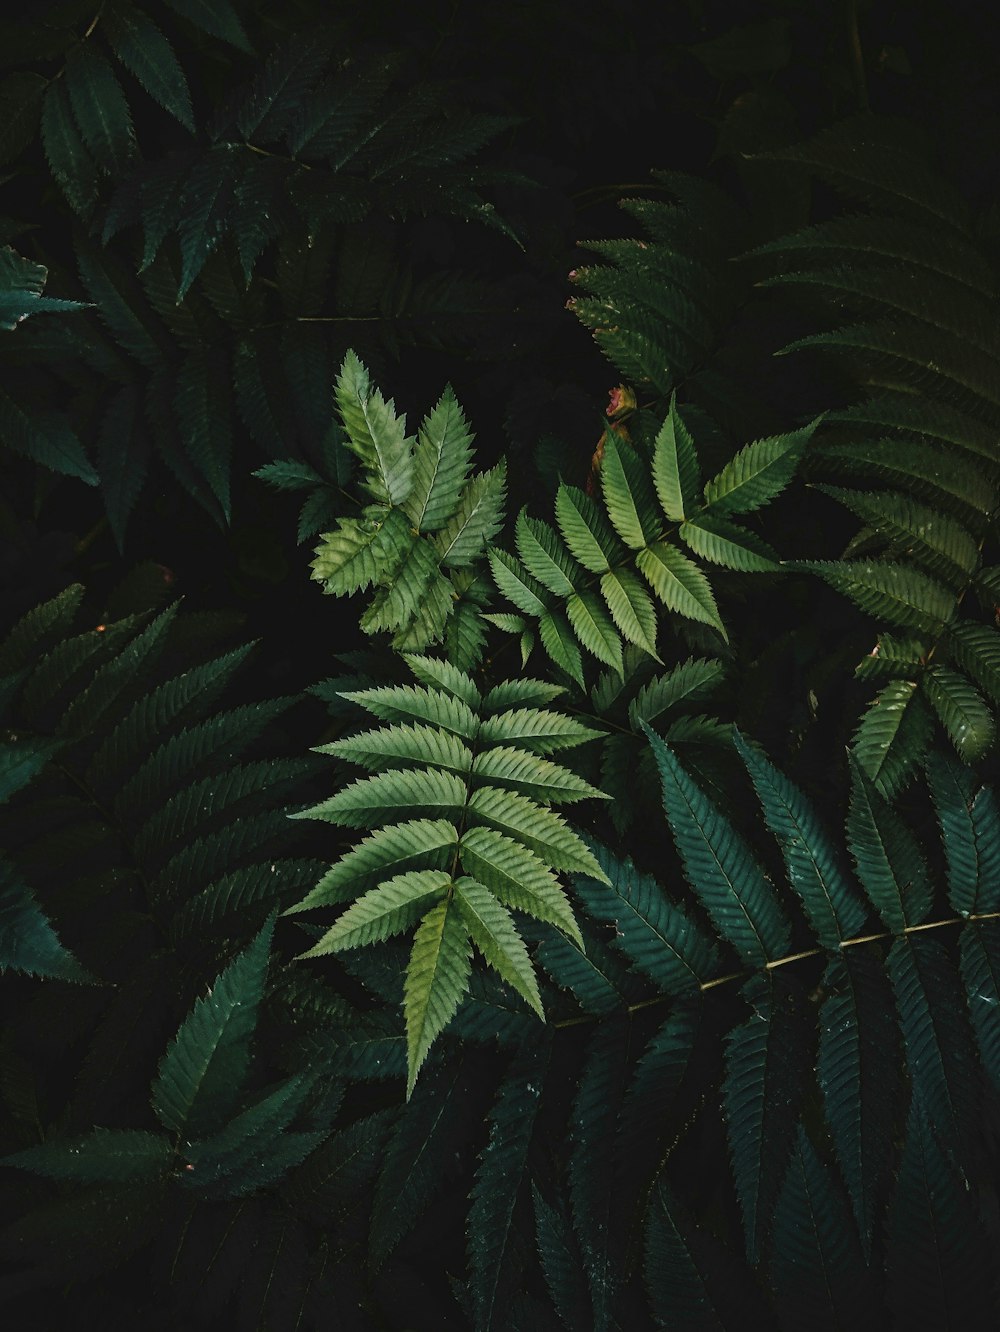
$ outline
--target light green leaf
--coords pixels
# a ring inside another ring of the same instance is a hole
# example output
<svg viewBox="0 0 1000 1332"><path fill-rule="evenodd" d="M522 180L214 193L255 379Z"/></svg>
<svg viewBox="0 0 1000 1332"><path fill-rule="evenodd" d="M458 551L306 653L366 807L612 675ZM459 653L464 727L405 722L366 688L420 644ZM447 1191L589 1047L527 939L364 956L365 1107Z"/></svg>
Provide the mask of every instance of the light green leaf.
<svg viewBox="0 0 1000 1332"><path fill-rule="evenodd" d="M573 630L564 615L560 612L545 611L540 617L538 627L540 639L547 654L557 667L567 673L580 687L584 689L584 678L581 654Z"/></svg>
<svg viewBox="0 0 1000 1332"><path fill-rule="evenodd" d="M427 913L415 936L404 984L404 1007L406 1020L408 1057L407 1100L412 1093L416 1078L434 1040L452 1018L468 987L471 964L471 946L467 929L460 910L452 897L441 902Z"/></svg>
<svg viewBox="0 0 1000 1332"><path fill-rule="evenodd" d="M393 402L384 399L378 389L371 386L367 370L353 351L348 351L335 384L335 399L348 436L347 443L362 461L370 475L364 486L377 500L393 505L404 504L412 491L414 479L411 441L405 437L405 419L396 416Z"/></svg>
<svg viewBox="0 0 1000 1332"><path fill-rule="evenodd" d="M544 806L540 806L520 793L484 785L471 794L467 810L468 826L482 824L493 828L529 848L549 867L583 873L603 882L605 877L602 868L580 837L570 829L559 814Z"/></svg>
<svg viewBox="0 0 1000 1332"><path fill-rule="evenodd" d="M405 506L408 517L419 532L436 532L455 514L468 472L472 455L472 432L449 384L434 409L421 425L414 455L414 484Z"/></svg>
<svg viewBox="0 0 1000 1332"><path fill-rule="evenodd" d="M467 773L473 765L473 753L457 738L432 726L402 724L350 736L328 745L316 745L316 754L332 754L376 773L386 767L397 767L411 763L425 763L455 773Z"/></svg>
<svg viewBox="0 0 1000 1332"><path fill-rule="evenodd" d="M359 780L344 788L328 800L291 816L295 818L315 818L347 826L358 827L372 826L413 816L450 814L456 817L465 804L466 786L456 775L433 769L418 768L388 772Z"/></svg>
<svg viewBox="0 0 1000 1332"><path fill-rule="evenodd" d="M678 535L697 556L728 568L743 572L774 572L780 569L777 553L755 534L717 513L706 512L680 525Z"/></svg>
<svg viewBox="0 0 1000 1332"><path fill-rule="evenodd" d="M557 533L545 523L528 517L523 509L518 517L515 530L518 553L529 573L551 592L560 597L569 597L581 582L582 571L562 545Z"/></svg>
<svg viewBox="0 0 1000 1332"><path fill-rule="evenodd" d="M313 957L379 942L406 930L420 919L428 909L448 891L451 881L449 873L441 870L419 870L398 875L366 893L354 903L320 939L314 946L299 956Z"/></svg>
<svg viewBox="0 0 1000 1332"><path fill-rule="evenodd" d="M544 1022L544 1013L533 968L525 944L518 933L508 912L486 888L474 879L464 876L455 882L455 899L472 940L489 965L520 993Z"/></svg>
<svg viewBox="0 0 1000 1332"><path fill-rule="evenodd" d="M460 859L465 872L487 888L506 905L553 924L576 942L581 949L584 945L568 899L554 876L538 858L523 845L490 828L480 827L468 828L462 835L460 846Z"/></svg>
<svg viewBox="0 0 1000 1332"><path fill-rule="evenodd" d="M787 434L758 440L744 447L716 476L706 483L704 493L707 506L729 513L742 513L756 510L779 494L791 480L799 460L819 422L818 418L807 426Z"/></svg>
<svg viewBox="0 0 1000 1332"><path fill-rule="evenodd" d="M656 660L660 661L655 644L657 624L655 608L642 583L633 572L624 567L605 573L601 578L601 591L616 626L627 640L639 646Z"/></svg>
<svg viewBox="0 0 1000 1332"><path fill-rule="evenodd" d="M489 555L491 570L499 591L522 612L533 617L540 617L546 612L545 589L524 568L516 558L502 549L490 548Z"/></svg>
<svg viewBox="0 0 1000 1332"><path fill-rule="evenodd" d="M619 675L623 674L622 643L612 621L603 608L596 594L587 588L571 595L566 602L566 614L582 646L598 659L616 670Z"/></svg>
<svg viewBox="0 0 1000 1332"><path fill-rule="evenodd" d="M434 546L438 553L441 565L446 568L462 568L470 565L499 531L503 523L506 492L506 461L502 460L492 470L475 476L464 489L455 513L433 537Z"/></svg>
<svg viewBox="0 0 1000 1332"><path fill-rule="evenodd" d="M535 708L517 708L482 720L479 732L479 745L488 746L505 743L542 754L563 748L573 747L605 733L584 725L572 718L563 714Z"/></svg>
<svg viewBox="0 0 1000 1332"><path fill-rule="evenodd" d="M668 519L677 522L684 520L697 504L700 483L699 466L693 440L676 406L676 395L672 395L668 415L655 439L652 469L653 480L660 503Z"/></svg>
<svg viewBox="0 0 1000 1332"><path fill-rule="evenodd" d="M601 792L571 771L544 758L521 749L507 746L499 746L475 754L472 771L477 784L487 783L505 786L541 801L569 803L588 798L605 798Z"/></svg>
<svg viewBox="0 0 1000 1332"><path fill-rule="evenodd" d="M687 618L713 626L728 642L728 636L720 617L711 586L706 576L690 559L668 543L661 541L637 553L636 564L667 608Z"/></svg>
<svg viewBox="0 0 1000 1332"><path fill-rule="evenodd" d="M609 431L606 435L600 473L603 496L611 522L624 542L636 551L644 548L658 537L662 528L647 466L631 446Z"/></svg>
<svg viewBox="0 0 1000 1332"><path fill-rule="evenodd" d="M379 582L400 563L413 544L412 534L401 511L397 509L377 511L363 520L342 518L336 531L324 534L311 566L313 579L323 583L325 592L338 595L349 595Z"/></svg>
<svg viewBox="0 0 1000 1332"><path fill-rule="evenodd" d="M617 562L622 554L621 547L606 517L594 500L576 487L560 484L556 497L555 510L558 525L569 550L584 568L593 573L605 573L613 562Z"/></svg>
<svg viewBox="0 0 1000 1332"><path fill-rule="evenodd" d="M447 868L458 842L458 833L454 824L445 820L412 820L378 830L345 855L329 869L302 901L286 910L285 915L320 906L340 903L354 899L360 890L370 887L375 879L382 880L408 869L426 868L440 870Z"/></svg>

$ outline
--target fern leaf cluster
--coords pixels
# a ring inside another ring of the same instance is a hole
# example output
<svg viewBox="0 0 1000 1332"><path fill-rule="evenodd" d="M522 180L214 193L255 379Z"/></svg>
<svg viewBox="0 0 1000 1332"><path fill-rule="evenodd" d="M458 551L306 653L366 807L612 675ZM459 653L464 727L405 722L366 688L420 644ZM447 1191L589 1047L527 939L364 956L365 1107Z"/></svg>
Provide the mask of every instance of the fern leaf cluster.
<svg viewBox="0 0 1000 1332"><path fill-rule="evenodd" d="M416 651L448 637L456 666L473 666L481 654L484 635L477 623L474 562L503 524L506 473L504 464L469 477L472 434L450 387L422 423L417 439L405 436L405 421L370 383L367 371L354 354L348 354L337 382L336 397L346 433L345 444L361 461L364 471L360 484L374 502L365 505L360 518L341 517L335 531L324 534L312 567L314 576L329 594L345 595L374 588L374 595L360 622L367 633L390 631L395 648ZM287 485L288 469L277 463L262 471L263 478Z"/></svg>
<svg viewBox="0 0 1000 1332"><path fill-rule="evenodd" d="M582 743L599 733L545 706L561 691L531 679L503 682L482 696L471 678L445 661L410 654L406 658L419 683L348 692L341 695L388 724L340 739L319 749L372 772L300 815L350 827L373 828L372 834L340 859L293 911L348 902L348 908L304 956L313 957L379 942L417 926L406 976L404 1004L408 1036L409 1092L436 1036L451 1019L467 989L472 946L543 1017L533 966L510 910L550 923L583 946L572 908L553 871L582 870L604 877L592 854L550 806L600 795L589 783L545 755Z"/></svg>
<svg viewBox="0 0 1000 1332"><path fill-rule="evenodd" d="M748 444L702 487L697 450L674 399L647 452L611 431L607 434L600 466L601 502L574 486L561 483L554 502L557 527L521 512L515 530L517 557L497 548L489 553L496 586L521 615L500 619L500 626L523 632L530 624L555 666L583 687L582 648L622 676L624 644L632 644L657 660L657 602L674 615L711 627L727 642L728 637L708 575L683 547L702 560L731 570L765 572L778 569L777 555L756 533L733 518L759 509L786 488L817 424Z"/></svg>

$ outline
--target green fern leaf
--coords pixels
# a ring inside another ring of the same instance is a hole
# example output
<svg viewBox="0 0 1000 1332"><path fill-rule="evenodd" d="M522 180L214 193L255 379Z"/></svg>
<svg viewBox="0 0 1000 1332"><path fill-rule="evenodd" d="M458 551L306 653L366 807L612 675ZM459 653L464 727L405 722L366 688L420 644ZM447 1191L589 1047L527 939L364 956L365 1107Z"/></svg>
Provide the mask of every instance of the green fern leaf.
<svg viewBox="0 0 1000 1332"><path fill-rule="evenodd" d="M933 733L933 718L914 679L894 680L881 689L863 716L854 734L851 752L861 769L884 797L891 798L906 786L929 748ZM914 674L919 674L922 669L918 662Z"/></svg>
<svg viewBox="0 0 1000 1332"><path fill-rule="evenodd" d="M509 914L488 889L471 878L465 876L455 881L455 899L471 939L488 964L523 997L544 1022L544 1013L534 973L527 950Z"/></svg>
<svg viewBox="0 0 1000 1332"><path fill-rule="evenodd" d="M660 534L662 528L655 497L646 466L632 447L611 432L607 432L600 473L603 496L611 522L621 538L632 549L641 550L655 540Z"/></svg>
<svg viewBox="0 0 1000 1332"><path fill-rule="evenodd" d="M166 1129L192 1137L217 1130L234 1110L249 1065L250 1045L256 1026L257 1010L263 990L273 925L273 917L250 944L215 981L206 996L198 1001L167 1048L152 1088L152 1107Z"/></svg>
<svg viewBox="0 0 1000 1332"><path fill-rule="evenodd" d="M1000 813L993 788L980 787L969 770L953 758L934 752L927 756L926 767L930 788L941 829L947 870L948 897L952 907L963 916L1000 911Z"/></svg>
<svg viewBox="0 0 1000 1332"><path fill-rule="evenodd" d="M337 691L337 696L347 701L362 706L383 721L426 723L438 730L444 731L470 743L475 739L479 723L468 701L442 688L419 688L409 685L394 685L356 691ZM468 695L478 702L478 693Z"/></svg>
<svg viewBox="0 0 1000 1332"><path fill-rule="evenodd" d="M176 940L200 938L234 929L236 924L257 923L271 907L296 896L310 884L315 883L324 866L318 859L283 859L244 867L224 876L189 898L171 922L171 937Z"/></svg>
<svg viewBox="0 0 1000 1332"><path fill-rule="evenodd" d="M56 596L34 607L11 628L0 644L0 677L10 676L21 671L36 657L48 651L60 640L69 634L84 594L83 585L77 583L69 586Z"/></svg>
<svg viewBox="0 0 1000 1332"><path fill-rule="evenodd" d="M441 870L419 870L396 875L365 893L353 903L313 947L299 956L304 957L319 956L380 941L409 929L451 888L450 874Z"/></svg>
<svg viewBox="0 0 1000 1332"><path fill-rule="evenodd" d="M687 618L713 626L728 642L728 637L718 611L710 583L703 572L686 556L666 542L660 541L639 552L636 558L636 565L650 583L659 598L668 609Z"/></svg>
<svg viewBox="0 0 1000 1332"><path fill-rule="evenodd" d="M478 733L478 744L485 746L507 744L541 754L575 746L602 735L602 731L586 726L566 715L536 708L513 708L481 721Z"/></svg>
<svg viewBox="0 0 1000 1332"><path fill-rule="evenodd" d="M474 1308L476 1332L492 1332L504 1325L505 1311L502 1306L502 1279L511 1246L515 1241L515 1213L527 1170L528 1158L549 1055L546 1041L522 1047L509 1066L489 1115L489 1135L477 1166L467 1221L469 1290Z"/></svg>
<svg viewBox="0 0 1000 1332"><path fill-rule="evenodd" d="M539 619L539 636L546 652L557 668L563 671L583 689L585 685L581 654L572 629L568 621L561 613L545 611Z"/></svg>
<svg viewBox="0 0 1000 1332"><path fill-rule="evenodd" d="M848 1191L866 1257L870 1259L879 1214L887 1191L899 1097L902 1090L899 1028L892 994L881 958L863 947L849 949L829 961L821 986L825 994L819 1014L818 1079L836 1156Z"/></svg>
<svg viewBox="0 0 1000 1332"><path fill-rule="evenodd" d="M896 1192L889 1217L886 1298L899 1319L911 1326L956 1327L988 1324L995 1315L993 1269L968 1181L947 1152L938 1144L920 1100L914 1096L910 1106Z"/></svg>
<svg viewBox="0 0 1000 1332"><path fill-rule="evenodd" d="M743 572L776 572L779 568L778 556L768 544L748 530L730 522L723 515L707 512L682 523L678 529L678 535L697 556L728 568Z"/></svg>
<svg viewBox="0 0 1000 1332"><path fill-rule="evenodd" d="M948 626L946 641L947 647L955 663L963 669L985 693L995 706L1000 707L1000 633L985 625L958 621Z"/></svg>
<svg viewBox="0 0 1000 1332"><path fill-rule="evenodd" d="M571 596L580 583L582 571L562 545L556 532L546 524L528 517L523 509L517 519L515 530L518 553L529 573L556 596L565 597Z"/></svg>
<svg viewBox="0 0 1000 1332"><path fill-rule="evenodd" d="M927 497L938 511L953 513L971 532L981 528L984 519L991 511L995 498L994 491L980 467L963 457L954 447L944 448L913 438L881 440L878 450L872 449L869 438L817 445L816 453L822 465L835 468L838 475L858 473L888 481L906 492ZM920 402L930 402L925 394L919 394Z"/></svg>
<svg viewBox="0 0 1000 1332"><path fill-rule="evenodd" d="M603 875L600 865L582 840L566 824L558 813L516 792L484 785L471 793L467 808L467 819L470 826L481 825L491 828L522 844L537 855L545 864L554 868L582 873L598 879Z"/></svg>
<svg viewBox="0 0 1000 1332"><path fill-rule="evenodd" d="M971 1143L979 1113L979 1074L973 1039L965 1008L960 975L940 943L931 937L909 936L894 943L885 962L895 992L908 1068L915 1092L922 1103L934 1128L961 1153L961 1144Z"/></svg>
<svg viewBox="0 0 1000 1332"><path fill-rule="evenodd" d="M602 792L574 773L538 755L505 745L476 753L471 771L479 784L486 781L531 797L537 800L558 803L571 803L588 798L607 798Z"/></svg>
<svg viewBox="0 0 1000 1332"><path fill-rule="evenodd" d="M312 1075L300 1073L286 1079L229 1120L223 1128L211 1136L185 1144L184 1152L193 1168L188 1183L190 1187L234 1197L259 1185L260 1174L252 1168L266 1163L265 1170L277 1163L280 1174L293 1163L281 1159L283 1132L295 1117L312 1085ZM223 1190L212 1189L221 1180L227 1180ZM312 1147L318 1145L314 1135L309 1135Z"/></svg>
<svg viewBox="0 0 1000 1332"><path fill-rule="evenodd" d="M665 811L690 884L723 938L751 965L763 965L784 955L790 946L790 928L773 889L742 838L695 783L666 744L643 723L661 777Z"/></svg>
<svg viewBox="0 0 1000 1332"><path fill-rule="evenodd" d="M615 624L625 639L639 646L656 660L660 661L655 645L656 633L656 613L652 602L639 579L629 569L621 568L601 575L601 591Z"/></svg>
<svg viewBox="0 0 1000 1332"><path fill-rule="evenodd" d="M502 526L506 491L506 462L502 460L494 468L473 478L463 491L456 511L433 537L434 546L438 553L443 568L467 568L496 535Z"/></svg>
<svg viewBox="0 0 1000 1332"><path fill-rule="evenodd" d="M229 215L240 164L239 149L233 144L221 143L212 147L191 167L184 184L177 224L181 250L182 265L176 300L183 301L203 269L209 257L219 245L228 226Z"/></svg>
<svg viewBox="0 0 1000 1332"><path fill-rule="evenodd" d="M908 927L922 923L933 905L933 890L929 874L918 844L897 811L893 809L857 765L853 763L851 796L847 824L848 847L855 862L862 887L890 931L901 935Z"/></svg>
<svg viewBox="0 0 1000 1332"><path fill-rule="evenodd" d="M42 771L48 762L63 747L58 740L28 739L0 742L0 803L6 801Z"/></svg>
<svg viewBox="0 0 1000 1332"><path fill-rule="evenodd" d="M372 479L365 486L377 500L394 505L403 504L408 498L414 485L413 460L410 443L405 436L405 420L396 416L393 401L386 402L377 388L372 388L367 370L353 351L348 351L335 384L335 396L339 412L348 435L347 444L362 461Z"/></svg>
<svg viewBox="0 0 1000 1332"><path fill-rule="evenodd" d="M815 573L837 590L850 598L866 614L884 618L894 625L938 634L954 612L955 597L947 588L913 568L886 562L864 561L849 562L791 561L784 564L790 570Z"/></svg>
<svg viewBox="0 0 1000 1332"><path fill-rule="evenodd" d="M83 446L63 414L54 410L24 405L5 391L0 390L0 430L5 446L56 473L75 477L92 486L99 484L99 479L88 458Z"/></svg>
<svg viewBox="0 0 1000 1332"><path fill-rule="evenodd" d="M959 757L966 763L974 763L983 757L993 745L996 734L995 720L982 698L965 677L956 671L933 662L921 676L920 684L952 742Z"/></svg>
<svg viewBox="0 0 1000 1332"><path fill-rule="evenodd" d="M551 1300L564 1326L569 1328L586 1326L591 1316L590 1304L586 1294L586 1276L565 1205L549 1206L533 1183L532 1189L535 1212L535 1237L542 1269Z"/></svg>
<svg viewBox="0 0 1000 1332"><path fill-rule="evenodd" d="M464 783L452 774L432 769L392 771L361 779L344 788L328 800L292 816L296 818L317 818L350 827L375 826L395 819L452 814L457 817L465 804L466 788Z"/></svg>
<svg viewBox="0 0 1000 1332"><path fill-rule="evenodd" d="M283 914L289 914L319 906L337 904L354 899L360 890L412 869L445 870L453 857L458 844L458 834L454 824L446 820L413 820L379 829L340 859L303 899Z"/></svg>
<svg viewBox="0 0 1000 1332"><path fill-rule="evenodd" d="M10 332L32 315L48 312L67 312L86 308L87 302L64 300L42 296L49 269L22 257L8 245L0 249L0 329Z"/></svg>
<svg viewBox="0 0 1000 1332"><path fill-rule="evenodd" d="M614 1180L614 1156L606 1147L614 1135L626 1076L627 1058L627 1019L619 1016L601 1024L591 1043L580 1077L570 1114L571 1149L569 1163L570 1199L575 1230L578 1237L590 1288L594 1332L610 1332L620 1269L617 1239L610 1214Z"/></svg>
<svg viewBox="0 0 1000 1332"><path fill-rule="evenodd" d="M745 446L716 477L707 482L704 489L705 501L708 506L724 513L744 513L756 510L778 495L790 482L800 459L819 423L819 417L807 426L787 434L759 440Z"/></svg>
<svg viewBox="0 0 1000 1332"><path fill-rule="evenodd" d="M411 653L405 653L404 658L418 680L423 684L431 688L443 691L478 711L481 703L480 693L469 675L449 662L433 657Z"/></svg>
<svg viewBox="0 0 1000 1332"><path fill-rule="evenodd" d="M337 531L324 534L321 545L316 548L316 558L312 563L313 577L324 584L324 592L343 596L363 590L385 578L390 570L398 568L413 548L413 539L401 509L372 509L364 520L340 519Z"/></svg>
<svg viewBox="0 0 1000 1332"><path fill-rule="evenodd" d="M12 969L32 975L77 982L92 982L93 978L61 943L56 932L39 905L31 888L12 863L0 855L0 970Z"/></svg>
<svg viewBox="0 0 1000 1332"><path fill-rule="evenodd" d="M316 752L330 754L373 771L413 764L425 764L461 774L470 772L473 761L472 751L455 736L421 724L397 724L339 740L316 748Z"/></svg>
<svg viewBox="0 0 1000 1332"><path fill-rule="evenodd" d="M647 1216L644 1251L644 1281L657 1328L684 1328L694 1332L736 1332L754 1322L765 1327L770 1315L743 1265L706 1230L695 1224L662 1176L657 1180Z"/></svg>
<svg viewBox="0 0 1000 1332"><path fill-rule="evenodd" d="M693 440L688 429L676 408L676 395L672 395L668 415L655 438L652 468L653 482L663 511L670 521L682 522L698 505L701 482L697 456Z"/></svg>
<svg viewBox="0 0 1000 1332"><path fill-rule="evenodd" d="M576 560L589 572L602 574L621 559L622 549L615 534L603 513L594 500L577 488L561 483L556 495L555 510L557 522L565 543Z"/></svg>
<svg viewBox="0 0 1000 1332"><path fill-rule="evenodd" d="M694 991L719 971L719 957L715 946L651 876L639 872L630 859L620 859L598 843L597 856L612 891L608 890L607 882L576 876L574 883L577 895L592 918L615 925L614 945L665 994L679 994Z"/></svg>
<svg viewBox="0 0 1000 1332"><path fill-rule="evenodd" d="M84 220L91 215L98 201L99 190L97 169L74 121L64 79L49 84L44 95L41 124L43 148L51 173L74 212Z"/></svg>
<svg viewBox="0 0 1000 1332"><path fill-rule="evenodd" d="M65 68L66 87L76 120L84 140L100 170L119 178L127 171L136 154L135 136L128 105L111 65L96 49L93 43L83 42L70 49Z"/></svg>
<svg viewBox="0 0 1000 1332"><path fill-rule="evenodd" d="M747 769L762 805L767 825L780 844L790 884L802 901L811 925L822 947L834 950L862 928L867 912L848 876L833 843L818 820L815 810L799 789L735 731L735 746Z"/></svg>
<svg viewBox="0 0 1000 1332"><path fill-rule="evenodd" d="M996 1012L1000 999L1000 929L996 920L987 920L967 925L960 936L961 972L973 1028L984 1068L994 1087L1000 1087L1000 1033L996 1021Z"/></svg>
<svg viewBox="0 0 1000 1332"><path fill-rule="evenodd" d="M493 577L500 592L520 610L531 617L540 617L546 613L545 589L524 568L517 559L500 549L490 547L489 558Z"/></svg>
<svg viewBox="0 0 1000 1332"><path fill-rule="evenodd" d="M433 1041L451 1019L468 987L471 958L471 943L461 912L453 899L449 897L435 905L424 917L414 937L404 990L404 1007L406 1019L408 1059L407 1098L411 1097L416 1078Z"/></svg>
<svg viewBox="0 0 1000 1332"><path fill-rule="evenodd" d="M132 74L155 101L193 134L195 127L188 84L172 46L156 24L138 9L131 6L109 9L102 17L102 26L119 61Z"/></svg>
<svg viewBox="0 0 1000 1332"><path fill-rule="evenodd" d="M405 505L408 516L418 532L436 532L455 515L468 473L472 455L471 445L473 437L463 413L449 384L445 389L437 405L421 425L414 455L414 485Z"/></svg>
<svg viewBox="0 0 1000 1332"><path fill-rule="evenodd" d="M573 593L566 601L566 614L572 628L583 647L599 660L615 669L619 675L623 674L622 642L611 619L604 610L596 594L588 589Z"/></svg>
<svg viewBox="0 0 1000 1332"><path fill-rule="evenodd" d="M491 828L481 826L467 829L462 835L459 847L459 857L465 873L485 886L504 904L541 920L550 922L583 946L582 938L567 898L555 877L535 854L522 844Z"/></svg>
<svg viewBox="0 0 1000 1332"><path fill-rule="evenodd" d="M405 1113L398 1118L383 1156L372 1208L369 1248L372 1268L379 1271L402 1237L411 1232L428 1205L444 1186L453 1170L437 1168L463 1129L464 1099L468 1091L461 1064L440 1071L428 1069L410 1100Z"/></svg>
<svg viewBox="0 0 1000 1332"><path fill-rule="evenodd" d="M800 1123L793 1148L789 1170L776 1205L774 1224L774 1252L769 1272L778 1310L785 1326L807 1325L821 1308L830 1326L851 1327L875 1332L880 1320L876 1312L878 1292L863 1260L845 1203L837 1186Z"/></svg>
<svg viewBox="0 0 1000 1332"><path fill-rule="evenodd" d="M750 1018L726 1037L723 1100L734 1180L744 1222L747 1257L752 1266L758 1264L772 1224L775 1205L791 1152L797 1112L797 1091L802 1085L803 1040L786 994L782 992L773 976L753 976L743 990L752 1011Z"/></svg>
<svg viewBox="0 0 1000 1332"><path fill-rule="evenodd" d="M166 1173L173 1156L172 1144L167 1136L142 1131L97 1129L92 1133L81 1138L62 1141L53 1139L3 1158L3 1164L20 1168L54 1179L85 1182L122 1181L157 1177Z"/></svg>
<svg viewBox="0 0 1000 1332"><path fill-rule="evenodd" d="M700 699L722 680L724 669L722 664L715 660L690 658L662 676L654 677L643 686L629 705L629 723L637 731L641 722L651 722L670 709Z"/></svg>
<svg viewBox="0 0 1000 1332"><path fill-rule="evenodd" d="M917 502L908 496L890 492L868 493L819 484L817 488L850 508L868 525L902 546L915 563L922 564L930 574L958 587L962 587L979 564L979 548L975 537L959 522Z"/></svg>
<svg viewBox="0 0 1000 1332"><path fill-rule="evenodd" d="M565 692L562 686L545 681L526 679L516 679L504 681L490 689L483 700L482 707L483 718L489 718L515 708L528 707L541 707L552 702Z"/></svg>

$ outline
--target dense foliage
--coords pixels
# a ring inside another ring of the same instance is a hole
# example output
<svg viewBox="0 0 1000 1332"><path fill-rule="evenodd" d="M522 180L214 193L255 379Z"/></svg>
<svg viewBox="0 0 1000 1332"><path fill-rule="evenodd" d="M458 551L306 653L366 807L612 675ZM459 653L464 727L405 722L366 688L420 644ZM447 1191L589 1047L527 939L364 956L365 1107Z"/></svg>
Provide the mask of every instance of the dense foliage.
<svg viewBox="0 0 1000 1332"><path fill-rule="evenodd" d="M304 0L280 14L252 0L117 0L89 8L69 0L3 29L0 146L10 207L0 218L0 900L3 1308L23 1326L282 1329L935 1328L995 1322L1000 1231L1000 839L995 726L1000 700L1000 352L995 164L969 142L1000 125L975 58L978 34L950 8L902 18L888 4L624 6L589 20L567 5L327 11ZM644 161L651 123L664 132L657 162Z"/></svg>

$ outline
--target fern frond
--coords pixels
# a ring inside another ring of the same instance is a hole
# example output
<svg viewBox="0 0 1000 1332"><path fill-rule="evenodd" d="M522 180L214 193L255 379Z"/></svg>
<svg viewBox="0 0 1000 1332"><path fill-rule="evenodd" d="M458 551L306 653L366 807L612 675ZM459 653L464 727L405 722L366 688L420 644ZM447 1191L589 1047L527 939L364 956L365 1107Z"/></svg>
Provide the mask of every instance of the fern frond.
<svg viewBox="0 0 1000 1332"><path fill-rule="evenodd" d="M689 776L669 747L644 724L663 784L664 808L689 881L721 935L748 963L762 965L781 956L790 944L790 928L774 891L743 839Z"/></svg>

